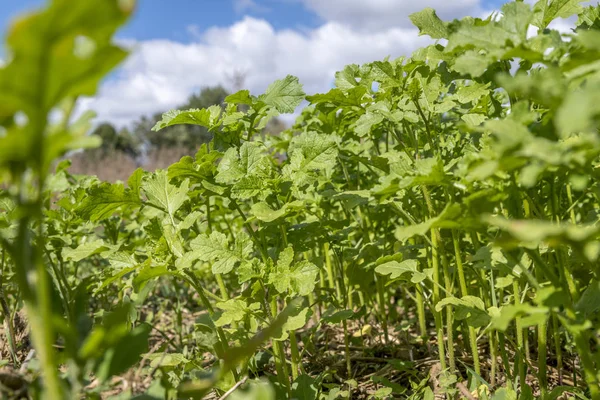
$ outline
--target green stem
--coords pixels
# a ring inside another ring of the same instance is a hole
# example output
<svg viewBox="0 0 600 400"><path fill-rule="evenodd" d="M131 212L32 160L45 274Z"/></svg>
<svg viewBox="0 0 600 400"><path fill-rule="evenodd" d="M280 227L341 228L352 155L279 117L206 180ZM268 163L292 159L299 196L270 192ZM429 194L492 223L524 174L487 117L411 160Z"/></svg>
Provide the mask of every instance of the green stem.
<svg viewBox="0 0 600 400"><path fill-rule="evenodd" d="M423 340L427 335L427 328L425 314L425 302L423 294L423 287L419 283L416 287L416 300L418 321L419 325L419 330L420 336Z"/></svg>
<svg viewBox="0 0 600 400"><path fill-rule="evenodd" d="M352 375L351 362L350 356L349 341L349 335L347 325L347 321L342 319L342 325L344 332L345 356L346 365L347 369L348 379L350 379ZM344 307L348 307L348 298L347 293L344 286L343 290L343 297L339 286L336 287L338 294L338 299L341 299ZM329 247L328 243L324 243L328 246L324 248L325 254L325 260L329 271L333 269L330 255L329 251ZM337 281L344 285L344 275L343 265L339 259L338 260L340 267L340 271L341 279Z"/></svg>
<svg viewBox="0 0 600 400"><path fill-rule="evenodd" d="M588 335L583 332L581 332L574 335L574 338L577 349L580 356L582 367L583 367L584 375L592 400L600 400L600 384L598 380L597 370L592 357L592 352L590 348L590 343Z"/></svg>
<svg viewBox="0 0 600 400"><path fill-rule="evenodd" d="M267 265L269 257L267 250L264 245L263 241L258 238L256 234L248 222L246 215L234 199L230 199L234 207L238 212L241 217L242 217L244 226L245 226L253 240L255 244L260 250L263 261Z"/></svg>
<svg viewBox="0 0 600 400"><path fill-rule="evenodd" d="M547 366L546 362L547 352L547 320L543 320L545 321L539 323L537 327L538 331L537 333L538 345L538 376L539 384L541 395L541 399L543 400L546 398L548 385L547 376Z"/></svg>
<svg viewBox="0 0 600 400"><path fill-rule="evenodd" d="M505 373L507 376L507 381L513 381L514 375L510 367L510 363L508 354L506 350L506 343L505 334L502 332L497 332L498 337L498 341L504 369Z"/></svg>
<svg viewBox="0 0 600 400"><path fill-rule="evenodd" d="M352 379L352 371L350 354L349 339L349 335L347 326L347 322L344 318L344 320L342 320L342 324L344 332L345 357L346 364L347 374L348 379Z"/></svg>
<svg viewBox="0 0 600 400"><path fill-rule="evenodd" d="M468 292L463 264L461 254L459 239L457 233L453 229L452 234L455 256L455 260L457 266L461 296L467 296ZM481 375L479 355L478 353L477 338L475 328L469 325L468 330L469 340L474 362L474 369L477 375Z"/></svg>
<svg viewBox="0 0 600 400"><path fill-rule="evenodd" d="M215 276L221 295L222 299L228 300L230 297L223 279L222 275L217 273ZM209 235L212 231L211 205L210 204L210 196L206 196L206 208L207 228L207 232Z"/></svg>
<svg viewBox="0 0 600 400"><path fill-rule="evenodd" d="M378 296L379 308L382 327L384 334L385 343L388 344L389 342L388 325L387 316L385 308L385 302L383 282L383 277L375 277L376 281L376 288Z"/></svg>
<svg viewBox="0 0 600 400"><path fill-rule="evenodd" d="M201 302L209 314L211 318L214 318L214 309L206 296L205 292L198 279L193 273L194 272L188 270L186 273L188 279L186 279L191 286L195 289L199 296ZM215 353L219 358L224 359L223 354L230 349L229 343L224 331L221 327L217 327L216 330L219 341L214 347ZM232 372L236 380L239 380L239 372L233 367Z"/></svg>
<svg viewBox="0 0 600 400"><path fill-rule="evenodd" d="M454 346L454 336L453 321L454 323L453 308L451 304L445 307L446 313L446 330L447 340L448 356L450 371L454 373L456 369ZM444 277L444 286L447 294L450 295L452 294L452 285L448 262L447 258L442 253L441 258ZM438 240L442 239L438 237Z"/></svg>
<svg viewBox="0 0 600 400"><path fill-rule="evenodd" d="M335 280L333 268L329 254L329 243L325 242L323 246L323 250L325 257L327 276L330 288L336 290L337 299L341 299L342 297L340 288L339 283Z"/></svg>
<svg viewBox="0 0 600 400"><path fill-rule="evenodd" d="M490 384L492 388L496 386L497 363L497 357L496 334L495 332L490 332L489 335L490 357L491 358L490 373L489 380L490 378Z"/></svg>
<svg viewBox="0 0 600 400"><path fill-rule="evenodd" d="M442 370L446 370L446 361L444 343L444 333L442 321L442 314L435 309L436 305L440 300L440 272L438 260L438 245L437 236L435 229L431 229L431 240L432 244L431 259L433 271L433 279L434 283L433 288L433 306L432 311L434 315L435 321L440 365Z"/></svg>
<svg viewBox="0 0 600 400"><path fill-rule="evenodd" d="M562 385L563 379L563 362L561 341L559 328L558 324L558 320L555 313L552 313L552 328L554 343L554 348L557 366L558 376L559 385Z"/></svg>
<svg viewBox="0 0 600 400"><path fill-rule="evenodd" d="M423 286L420 284L416 284L416 291L415 295L418 320L420 337L424 340L427 334L427 328L425 314L425 304L423 290ZM422 269L422 265L418 262L417 268L420 273ZM408 241L413 245L416 243L413 237Z"/></svg>
<svg viewBox="0 0 600 400"><path fill-rule="evenodd" d="M298 378L298 374L301 368L301 360L295 331L290 331L289 336L290 334L290 344L291 358L292 378L294 381Z"/></svg>
<svg viewBox="0 0 600 400"><path fill-rule="evenodd" d="M567 183L566 188L567 193L567 197L569 204L569 209L570 219L572 224L576 224L576 218L575 211L573 205L573 199L571 185Z"/></svg>
<svg viewBox="0 0 600 400"><path fill-rule="evenodd" d="M579 291L573 277L573 275L568 262L568 256L564 245L557 249L557 256L559 264L559 269L561 277L566 282L568 290L574 303L578 302L579 296ZM553 179L551 183L552 201L552 208L553 218L556 223L560 223L559 210L558 212L560 202L558 196L558 192L556 188L556 184Z"/></svg>
<svg viewBox="0 0 600 400"><path fill-rule="evenodd" d="M227 300L230 298L225 284L223 278L221 274L215 274L215 276L219 289L221 296L222 299Z"/></svg>
<svg viewBox="0 0 600 400"><path fill-rule="evenodd" d="M525 384L526 368L524 357L525 357L523 331L521 323L521 319L518 315L515 318L515 326L517 338L517 343L518 347L517 356L516 362L519 379L519 383L522 388ZM513 282L513 291L514 303L517 307L521 304L520 295L520 291L519 284L517 278Z"/></svg>
<svg viewBox="0 0 600 400"><path fill-rule="evenodd" d="M285 352L282 341L272 340L273 349L275 357L275 362L276 368L280 382L287 390L288 394L288 398L291 398L291 388L290 379L286 362L285 357ZM271 312L273 319L278 315L278 309L277 298L273 296L271 300L270 305Z"/></svg>

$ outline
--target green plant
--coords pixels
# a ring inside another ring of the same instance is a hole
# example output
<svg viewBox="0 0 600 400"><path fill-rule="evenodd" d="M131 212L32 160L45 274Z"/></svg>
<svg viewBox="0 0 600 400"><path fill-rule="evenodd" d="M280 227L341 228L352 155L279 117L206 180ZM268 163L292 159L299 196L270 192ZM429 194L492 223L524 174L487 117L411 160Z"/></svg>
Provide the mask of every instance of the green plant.
<svg viewBox="0 0 600 400"><path fill-rule="evenodd" d="M138 363L136 375L147 374L151 382L144 395L165 398L200 398L212 391L221 396L316 399L358 398L433 398L435 393L454 397L554 399L566 393L600 400L599 365L600 244L598 183L600 94L599 6L582 8L576 0L540 0L533 7L523 2L507 2L498 15L443 23L430 8L410 16L419 30L438 41L409 57L348 66L336 74L336 87L327 93L306 96L297 78L289 76L274 82L259 97L243 90L226 97L224 106L166 112L153 128L157 131L180 124L200 125L212 135L211 141L167 169L153 172L135 171L126 183L109 183L68 173L68 163L59 164L54 175L44 179L51 156L41 156L42 165L29 153L19 153L15 130L32 129L6 122L8 153L0 145L0 161L11 183L0 199L0 235L7 257L1 273L13 278L31 316L67 318L56 330L64 341L71 393L99 396L110 384L107 379ZM293 112L304 98L310 102L290 129L275 137L263 129L276 115ZM47 280L35 290L55 293L62 310L55 311L32 295L26 272L35 266ZM50 396L64 390L55 365L46 360L44 385ZM33 334L41 361L48 353L54 337L49 325ZM574 32L564 35L547 27L555 18L579 15ZM30 266L22 256L24 247L44 250ZM114 357L134 342L136 349L125 361ZM84 386L91 373L101 378L99 388ZM83 299L91 292L89 308ZM528 36L530 25L539 29Z"/></svg>

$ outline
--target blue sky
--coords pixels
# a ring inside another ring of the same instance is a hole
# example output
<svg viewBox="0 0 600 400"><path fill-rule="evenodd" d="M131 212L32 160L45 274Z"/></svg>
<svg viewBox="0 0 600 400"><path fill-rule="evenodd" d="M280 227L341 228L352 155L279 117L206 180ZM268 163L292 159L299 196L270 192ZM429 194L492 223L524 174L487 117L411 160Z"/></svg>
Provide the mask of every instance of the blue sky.
<svg viewBox="0 0 600 400"><path fill-rule="evenodd" d="M426 7L433 7L443 19L459 18L467 15L484 17L502 4L501 0L205 0L138 0L138 11L118 35L132 50L127 61L105 81L95 97L80 100L79 109L95 109L99 120L107 120L119 125L128 125L142 115L149 115L178 106L202 87L220 84L234 91L232 76L238 74L244 75L243 87L259 94L273 81L289 74L298 76L307 93L323 92L330 88L336 71L351 63L362 63L384 58L408 55L417 48L432 43L428 37L420 37L408 18L409 14ZM0 15L0 31L5 32L11 18L24 11L34 9L46 2L41 0L1 0Z"/></svg>
<svg viewBox="0 0 600 400"><path fill-rule="evenodd" d="M135 16L121 32L119 36L139 40L155 39L160 38L188 42L194 39L187 28L194 25L199 27L222 26L229 26L246 15L267 20L277 29L291 28L298 29L309 29L318 26L321 22L320 18L305 7L301 2L292 0L264 0L253 2L239 2L228 0L138 0L138 6ZM47 2L42 0L3 0L0 12L0 31L5 32L11 18L27 10L34 10Z"/></svg>
<svg viewBox="0 0 600 400"><path fill-rule="evenodd" d="M144 40L162 38L186 42L193 39L186 28L193 25L202 27L231 25L245 15L264 19L271 23L275 29L293 28L301 30L314 28L325 22L314 11L308 8L299 0L260 0L250 1L216 0L138 0L138 8L135 17L121 32L122 37ZM47 2L42 0L3 0L0 15L0 31L4 33L11 18L27 10L33 10ZM495 8L502 4L503 0L487 0L483 2L490 8Z"/></svg>

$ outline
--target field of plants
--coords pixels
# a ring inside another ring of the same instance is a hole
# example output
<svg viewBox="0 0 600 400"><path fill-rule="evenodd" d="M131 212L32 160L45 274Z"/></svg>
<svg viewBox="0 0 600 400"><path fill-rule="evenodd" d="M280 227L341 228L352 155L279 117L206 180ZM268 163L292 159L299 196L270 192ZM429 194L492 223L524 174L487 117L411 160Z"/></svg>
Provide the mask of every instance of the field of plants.
<svg viewBox="0 0 600 400"><path fill-rule="evenodd" d="M45 9L15 20L6 37L7 60L0 68L0 393L2 399L328 399L600 399L600 5L583 7L580 0L539 0L534 6L521 1L509 2L486 20L470 17L444 23L431 8L411 15L412 22L436 42L405 57L347 66L335 75L335 87L326 93L306 95L293 75L275 81L259 96L243 89L210 108L166 112L154 130L182 123L203 126L213 135L211 141L166 169L149 172L137 169L126 182L113 183L70 173L65 153L101 144L90 134L92 113L71 118L78 96L93 96L101 79L127 56L113 41L114 32L134 13L134 1L112 0L83 1L51 0ZM304 99L309 101L292 127L278 136L264 130L269 119L295 110ZM553 20L573 16L573 30L567 34L548 28Z"/></svg>

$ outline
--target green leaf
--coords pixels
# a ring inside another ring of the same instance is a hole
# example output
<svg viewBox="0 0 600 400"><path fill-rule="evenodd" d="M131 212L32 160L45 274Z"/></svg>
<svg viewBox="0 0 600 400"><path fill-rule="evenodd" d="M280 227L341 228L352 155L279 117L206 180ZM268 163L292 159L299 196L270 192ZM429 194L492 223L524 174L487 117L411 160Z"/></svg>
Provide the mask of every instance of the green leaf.
<svg viewBox="0 0 600 400"><path fill-rule="evenodd" d="M302 261L297 263L293 263L294 257L293 247L289 246L281 252L274 271L269 276L269 283L272 284L279 293L289 293L293 296L305 296L312 292L316 285L316 278L319 273L319 268L313 264L307 261Z"/></svg>
<svg viewBox="0 0 600 400"><path fill-rule="evenodd" d="M233 184L245 178L257 177L263 180L269 177L272 169L272 165L268 157L266 157L265 148L263 144L256 142L244 142L239 149L233 148L228 149L224 155L218 166L218 173L215 178L217 183Z"/></svg>
<svg viewBox="0 0 600 400"><path fill-rule="evenodd" d="M580 312L587 316L597 312L600 308L600 281L596 280L592 280L581 296L581 297L575 306L575 309Z"/></svg>
<svg viewBox="0 0 600 400"><path fill-rule="evenodd" d="M249 199L257 195L260 200L265 200L271 192L268 186L268 180L255 175L250 175L243 177L231 187L231 197L235 199Z"/></svg>
<svg viewBox="0 0 600 400"><path fill-rule="evenodd" d="M496 391L492 397L492 400L516 400L518 399L517 394L512 388L501 388Z"/></svg>
<svg viewBox="0 0 600 400"><path fill-rule="evenodd" d="M404 177L400 182L400 188L408 188L417 185L440 185L446 183L446 175L443 162L439 157L431 157L429 158L424 158L416 160L414 164L414 169L411 174L412 176Z"/></svg>
<svg viewBox="0 0 600 400"><path fill-rule="evenodd" d="M158 170L155 174L148 176L141 186L147 197L149 203L154 205L168 214L174 225L175 214L188 198L189 186L189 180L184 180L180 187L170 184L166 170Z"/></svg>
<svg viewBox="0 0 600 400"><path fill-rule="evenodd" d="M472 82L467 86L460 86L456 93L456 98L460 103L464 104L478 101L481 97L486 95L490 93L490 83L483 84L476 82Z"/></svg>
<svg viewBox="0 0 600 400"><path fill-rule="evenodd" d="M95 222L110 217L119 209L123 207L138 207L142 205L140 198L130 189L126 188L120 183L115 184L105 183L101 183L100 185L94 186L88 190L87 195L76 210L83 218Z"/></svg>
<svg viewBox="0 0 600 400"><path fill-rule="evenodd" d="M194 160L191 156L184 156L178 162L171 164L168 168L168 178L171 179L179 178L183 179L186 178L190 178L194 181L201 181L202 179L206 179L209 175L210 171L201 171L197 166Z"/></svg>
<svg viewBox="0 0 600 400"><path fill-rule="evenodd" d="M236 237L234 248L230 249L229 239L222 232L213 231L209 236L205 235L201 235L191 241L190 245L199 260L207 262L212 262L212 273L225 274L231 272L237 264L248 262L253 251L253 247L252 242L247 235L241 233Z"/></svg>
<svg viewBox="0 0 600 400"><path fill-rule="evenodd" d="M495 147L501 152L511 150L521 144L532 136L528 129L522 124L517 121L507 119L503 120L487 120L484 127L492 132L497 140Z"/></svg>
<svg viewBox="0 0 600 400"><path fill-rule="evenodd" d="M268 204L264 202L259 202L252 205L250 212L251 214L261 221L271 223L296 211L302 209L304 202L297 200L292 202L284 204L281 209L277 210L273 210Z"/></svg>
<svg viewBox="0 0 600 400"><path fill-rule="evenodd" d="M578 90L573 90L568 93L561 106L556 114L556 122L558 134L564 139L572 134L584 131L593 131L598 126L597 119L600 115L600 84L596 84L590 83L583 88Z"/></svg>
<svg viewBox="0 0 600 400"><path fill-rule="evenodd" d="M507 92L528 98L538 103L551 107L558 107L564 99L567 94L567 83L562 72L557 68L549 67L543 69L531 71L529 74L517 74L516 76L502 75L497 78Z"/></svg>
<svg viewBox="0 0 600 400"><path fill-rule="evenodd" d="M152 131L158 131L172 125L184 124L199 125L211 129L215 127L221 112L220 106L215 105L205 109L191 109L183 111L181 110L171 110L163 114L161 120L156 123L152 129Z"/></svg>
<svg viewBox="0 0 600 400"><path fill-rule="evenodd" d="M502 6L503 17L500 22L500 25L510 34L510 38L513 46L517 46L520 43L525 41L527 37L527 32L534 16L528 3L522 2L510 2Z"/></svg>
<svg viewBox="0 0 600 400"><path fill-rule="evenodd" d="M453 306L454 317L458 320L467 320L468 325L474 327L480 327L485 326L490 322L490 317L486 311L483 301L477 297L468 295L461 298L449 297L444 298L437 303L435 308L437 312L441 312L443 308L449 305Z"/></svg>
<svg viewBox="0 0 600 400"><path fill-rule="evenodd" d="M512 304L504 306L497 312L493 312L490 309L491 321L490 329L493 330L506 331L511 322L518 316L522 317L521 320L521 326L524 328L535 325L546 320L549 316L549 310L545 307L537 307L526 303L515 305Z"/></svg>
<svg viewBox="0 0 600 400"><path fill-rule="evenodd" d="M538 0L534 7L534 17L531 23L539 28L544 29L556 18L567 18L573 15L578 14L583 10L580 4L587 0Z"/></svg>
<svg viewBox="0 0 600 400"><path fill-rule="evenodd" d="M361 190L359 191L346 191L339 193L335 194L332 198L340 201L349 209L353 209L357 206L368 203L371 198L369 191L365 190Z"/></svg>
<svg viewBox="0 0 600 400"><path fill-rule="evenodd" d="M321 321L327 322L331 324L338 324L345 320L353 318L355 314L354 311L350 310L343 310L335 312L331 315L323 315L321 319L323 320Z"/></svg>
<svg viewBox="0 0 600 400"><path fill-rule="evenodd" d="M448 30L444 22L439 18L434 10L428 7L418 12L408 15L413 24L419 28L419 35L428 35L434 39L443 39L448 37Z"/></svg>
<svg viewBox="0 0 600 400"><path fill-rule="evenodd" d="M269 86L264 94L260 95L257 99L274 108L281 113L293 113L297 106L301 103L304 98L305 94L302 89L302 86L299 82L298 78L290 75L283 79L276 81Z"/></svg>
<svg viewBox="0 0 600 400"><path fill-rule="evenodd" d="M265 379L261 380L256 380L248 382L249 387L244 389L239 389L233 392L228 398L230 400L276 400L276 393L271 384Z"/></svg>
<svg viewBox="0 0 600 400"><path fill-rule="evenodd" d="M487 116L480 114L465 114L461 116L461 119L467 123L469 125L474 126L478 126L482 124L483 122L487 120Z"/></svg>
<svg viewBox="0 0 600 400"><path fill-rule="evenodd" d="M285 323L282 327L281 330L273 334L273 339L280 341L286 341L289 337L289 332L297 330L303 328L309 320L312 313L312 311L309 307L297 308L294 313L289 316Z"/></svg>
<svg viewBox="0 0 600 400"><path fill-rule="evenodd" d="M462 218L462 210L460 206L461 205L449 203L446 207L438 216L429 219L424 222L418 224L405 226L400 226L396 228L395 237L400 241L404 241L414 236L418 235L423 236L427 235L432 228L442 228L465 229L475 223L467 219Z"/></svg>
<svg viewBox="0 0 600 400"><path fill-rule="evenodd" d="M317 380L308 375L305 374L298 376L292 385L292 398L299 400L316 400L319 391L317 387Z"/></svg>
<svg viewBox="0 0 600 400"><path fill-rule="evenodd" d="M173 271L169 270L167 266L161 265L157 266L147 265L138 272L133 280L133 287L136 292L141 291L147 282L161 276L169 275L173 275L175 273Z"/></svg>
<svg viewBox="0 0 600 400"><path fill-rule="evenodd" d="M5 52L10 58L0 69L0 123L13 118L19 111L29 123L19 126L11 125L0 139L0 169L6 167L17 173L27 167L41 166L44 173L54 158L67 151L80 147L92 147L99 144L98 138L86 136L91 114L87 112L77 123L49 126L49 113L54 109L63 111L71 107L78 96L93 96L102 78L126 57L127 52L113 43L112 36L133 11L134 1L128 2L110 0L99 2L78 2L74 4L64 0L53 0L42 10L14 20L8 32Z"/></svg>
<svg viewBox="0 0 600 400"><path fill-rule="evenodd" d="M520 242L527 243L534 243L547 242L553 244L568 242L583 242L595 238L600 231L600 227L588 224L582 224L576 225L568 223L562 223L558 224L545 220L509 220L502 217L484 216L483 219L488 224L496 227L507 233L512 238Z"/></svg>
<svg viewBox="0 0 600 400"><path fill-rule="evenodd" d="M444 51L450 52L460 48L469 49L483 49L489 51L495 51L495 55L499 49L504 49L507 40L510 39L510 34L501 27L493 23L480 26L465 24L460 26L457 31L451 34L447 45Z"/></svg>
<svg viewBox="0 0 600 400"><path fill-rule="evenodd" d="M249 305L243 300L237 299L231 299L224 302L220 302L216 304L216 307L224 311L215 323L216 326L220 326L229 325L234 322L242 321L246 315L250 315L261 308L259 303L253 303Z"/></svg>
<svg viewBox="0 0 600 400"><path fill-rule="evenodd" d="M78 262L93 255L100 254L114 247L115 246L106 245L102 239L98 239L88 242L84 243L75 248L64 247L62 250L62 255L64 259L73 261Z"/></svg>
<svg viewBox="0 0 600 400"><path fill-rule="evenodd" d="M337 162L338 149L334 138L328 135L311 132L307 132L292 138L288 151L290 162L282 168L284 174L292 179L296 185L301 186L310 182L315 172L322 172L326 176L330 176Z"/></svg>
<svg viewBox="0 0 600 400"><path fill-rule="evenodd" d="M384 120L384 116L378 113L368 112L360 117L356 122L355 129L354 129L356 133L359 137L363 137L369 135L373 126L378 124Z"/></svg>
<svg viewBox="0 0 600 400"><path fill-rule="evenodd" d="M301 310L305 309L303 298L299 297L290 301L281 313L276 316L273 322L250 339L250 340L240 347L234 348L227 352L223 357L228 366L234 366L238 361L249 358L262 343L280 332L283 327L289 318L292 316L298 315Z"/></svg>
<svg viewBox="0 0 600 400"><path fill-rule="evenodd" d="M225 98L225 102L232 104L240 104L251 105L253 104L253 100L248 90L241 90L233 94L229 95Z"/></svg>
<svg viewBox="0 0 600 400"><path fill-rule="evenodd" d="M105 382L109 378L113 376L118 375L126 371L140 360L142 354L148 352L148 341L150 332L153 328L149 325L145 323L136 327L130 332L119 340L114 347L109 348L104 354L102 361L98 368L96 375L101 382Z"/></svg>
<svg viewBox="0 0 600 400"><path fill-rule="evenodd" d="M344 70L336 72L335 77L335 86L343 91L347 91L360 85L356 78L357 78L358 74L359 66L355 64L344 66Z"/></svg>
<svg viewBox="0 0 600 400"><path fill-rule="evenodd" d="M367 91L367 88L360 86L359 87L355 87L345 92L339 89L335 88L324 94L316 94L311 96L307 96L306 98L311 104L330 103L340 107L362 107L363 102L363 98Z"/></svg>
<svg viewBox="0 0 600 400"><path fill-rule="evenodd" d="M594 6L590 6L586 7L583 11L579 13L578 19L576 25L580 29L600 29L600 4Z"/></svg>
<svg viewBox="0 0 600 400"><path fill-rule="evenodd" d="M474 77L478 77L482 75L490 64L494 61L493 57L486 55L474 50L468 50L456 58L452 67L456 72L467 75L470 75Z"/></svg>
<svg viewBox="0 0 600 400"><path fill-rule="evenodd" d="M170 353L158 352L146 356L149 361L152 368L165 367L174 367L182 364L186 364L190 362L183 354L179 353Z"/></svg>
<svg viewBox="0 0 600 400"><path fill-rule="evenodd" d="M410 274L409 279L413 280L414 279L418 281L412 283L415 283L422 281L422 273L418 271L418 261L413 259L408 259L400 262L394 261L387 262L376 267L375 270L378 274L383 275L389 275L390 279L397 279L403 277L404 274Z"/></svg>
<svg viewBox="0 0 600 400"><path fill-rule="evenodd" d="M142 180L145 174L144 170L140 168L137 168L130 176L127 181L129 189L139 198L141 195L140 188L141 190Z"/></svg>

